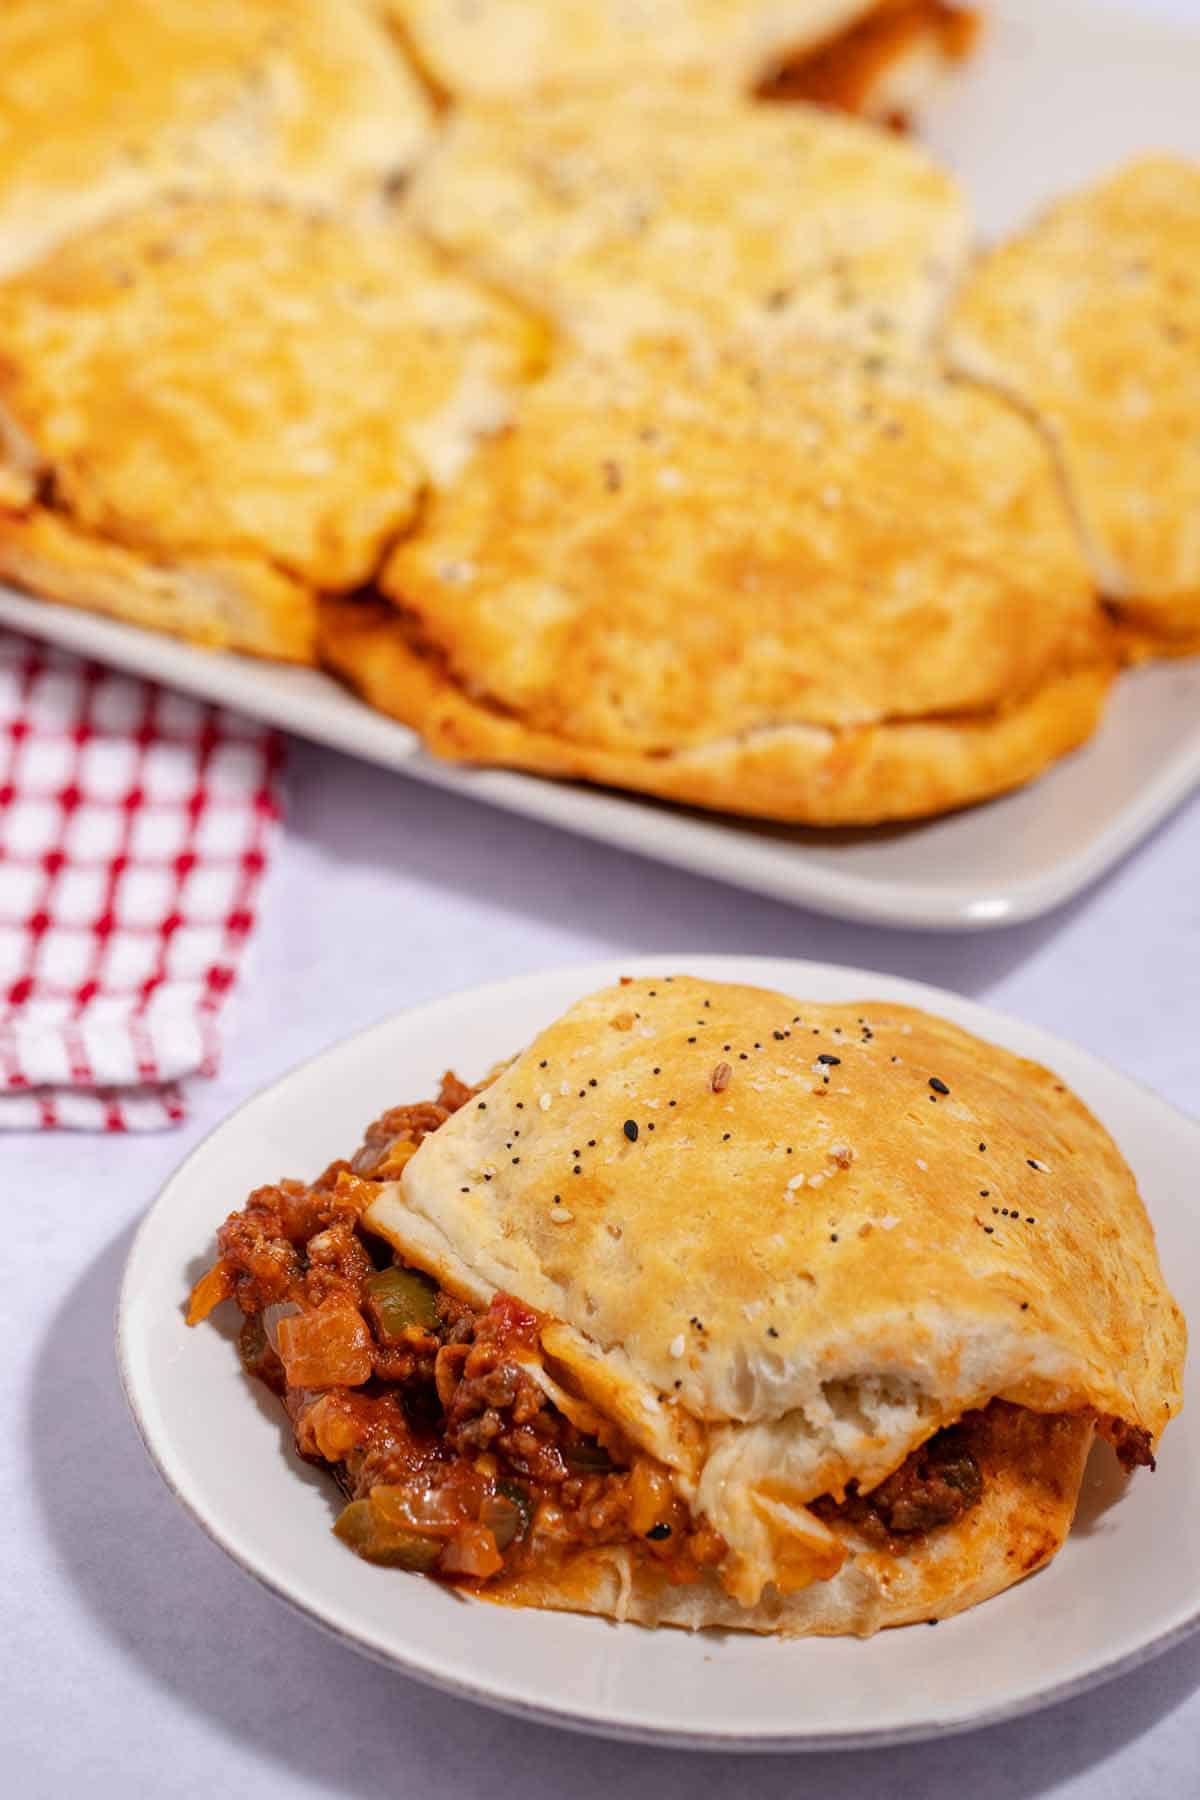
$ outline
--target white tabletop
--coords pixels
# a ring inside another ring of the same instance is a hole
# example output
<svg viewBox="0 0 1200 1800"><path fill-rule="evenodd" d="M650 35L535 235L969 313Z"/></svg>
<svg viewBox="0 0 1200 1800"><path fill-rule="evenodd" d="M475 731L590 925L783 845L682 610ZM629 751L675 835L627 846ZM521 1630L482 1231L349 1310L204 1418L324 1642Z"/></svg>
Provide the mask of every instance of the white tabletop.
<svg viewBox="0 0 1200 1800"><path fill-rule="evenodd" d="M614 952L761 951L852 963L948 985L1071 1036L1183 1107L1200 1112L1200 797L1102 885L1052 919L993 935L952 938L885 932L826 921L448 797L325 751L292 748L289 816L240 1000L228 1020L223 1075L193 1089L193 1116L181 1131L146 1139L0 1138L9 1278L7 1342L19 1368L2 1383L1 1579L7 1625L0 1642L0 1741L22 1797L58 1800L85 1780L90 1797L324 1794L476 1797L688 1799L701 1779L711 1795L790 1796L808 1782L831 1800L904 1795L992 1800L1032 1794L1194 1800L1200 1789L1200 1639L1102 1691L1015 1725L899 1751L751 1762L605 1744L525 1724L440 1696L359 1658L257 1588L178 1509L144 1456L119 1391L111 1344L114 1295L133 1226L171 1167L232 1108L297 1061L384 1013L484 979Z"/></svg>

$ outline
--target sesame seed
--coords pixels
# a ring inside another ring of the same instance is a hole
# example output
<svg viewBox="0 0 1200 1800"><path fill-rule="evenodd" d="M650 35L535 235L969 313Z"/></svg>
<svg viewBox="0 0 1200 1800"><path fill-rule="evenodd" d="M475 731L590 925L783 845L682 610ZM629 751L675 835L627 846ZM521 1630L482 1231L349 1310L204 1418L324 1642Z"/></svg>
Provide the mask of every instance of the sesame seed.
<svg viewBox="0 0 1200 1800"><path fill-rule="evenodd" d="M726 1062L721 1062L716 1065L712 1072L710 1079L711 1090L715 1093L723 1092L728 1085L732 1075L731 1066Z"/></svg>
<svg viewBox="0 0 1200 1800"><path fill-rule="evenodd" d="M929 1077L929 1085L936 1094L947 1096L950 1092L948 1087L940 1078L934 1077Z"/></svg>
<svg viewBox="0 0 1200 1800"><path fill-rule="evenodd" d="M636 1142L639 1134L639 1129L636 1121L632 1119L627 1119L624 1123L623 1128L624 1134L630 1142Z"/></svg>
<svg viewBox="0 0 1200 1800"><path fill-rule="evenodd" d="M841 1057L827 1053L820 1053L815 1060L820 1064L828 1066L836 1066L841 1064Z"/></svg>
<svg viewBox="0 0 1200 1800"><path fill-rule="evenodd" d="M669 1346L669 1353L671 1357L677 1359L683 1356L686 1345L686 1341L683 1333L679 1333L671 1342Z"/></svg>
<svg viewBox="0 0 1200 1800"><path fill-rule="evenodd" d="M776 1339L780 1336L777 1330L774 1326L769 1326L767 1329L767 1335L772 1338Z"/></svg>
<svg viewBox="0 0 1200 1800"><path fill-rule="evenodd" d="M1027 1163L1030 1168L1038 1172L1049 1173L1051 1172L1048 1165L1035 1158L1027 1158Z"/></svg>

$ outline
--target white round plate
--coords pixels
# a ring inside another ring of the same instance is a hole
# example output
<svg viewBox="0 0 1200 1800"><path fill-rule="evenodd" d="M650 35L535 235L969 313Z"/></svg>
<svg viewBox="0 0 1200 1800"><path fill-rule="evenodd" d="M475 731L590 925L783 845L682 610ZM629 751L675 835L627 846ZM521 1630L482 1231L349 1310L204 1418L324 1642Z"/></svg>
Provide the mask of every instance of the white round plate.
<svg viewBox="0 0 1200 1800"><path fill-rule="evenodd" d="M231 1556L275 1593L361 1650L435 1686L524 1715L621 1738L715 1749L788 1750L902 1742L1008 1718L1078 1692L1151 1656L1200 1624L1200 1415L1186 1413L1167 1430L1157 1474L1139 1473L1124 1490L1106 1450L1091 1462L1075 1530L1052 1566L1021 1586L942 1626L885 1632L871 1640L763 1640L740 1634L656 1632L586 1618L501 1608L463 1598L422 1578L370 1567L347 1552L329 1531L338 1498L331 1482L296 1458L277 1403L242 1375L230 1332L185 1328L181 1311L190 1283L212 1256L214 1227L254 1186L286 1175L311 1176L357 1141L360 1128L388 1105L430 1094L447 1066L472 1079L519 1047L579 996L624 974L681 972L760 983L815 1001L894 1000L928 1007L1013 1050L1054 1066L1106 1123L1134 1168L1156 1226L1165 1272L1184 1311L1200 1320L1199 1127L1113 1070L1063 1042L941 990L856 970L786 960L677 956L562 969L476 990L391 1018L299 1068L242 1108L189 1156L145 1219L130 1253L119 1306L119 1349L125 1387L148 1450L177 1498Z"/></svg>

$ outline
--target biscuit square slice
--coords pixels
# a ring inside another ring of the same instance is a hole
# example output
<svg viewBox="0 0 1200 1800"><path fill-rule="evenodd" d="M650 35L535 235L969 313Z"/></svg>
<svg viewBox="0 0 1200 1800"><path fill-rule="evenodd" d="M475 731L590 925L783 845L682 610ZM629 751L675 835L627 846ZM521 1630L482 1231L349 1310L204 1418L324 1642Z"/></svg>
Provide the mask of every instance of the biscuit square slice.
<svg viewBox="0 0 1200 1800"><path fill-rule="evenodd" d="M384 0L429 84L452 99L510 101L570 89L618 89L631 80L694 85L745 95L764 82L783 97L810 96L882 119L921 100L931 80L966 52L970 36L966 10L934 0L552 0Z"/></svg>
<svg viewBox="0 0 1200 1800"><path fill-rule="evenodd" d="M956 365L1008 393L1039 421L1054 446L1096 579L1137 642L1163 650L1200 648L1200 162L1158 155L1130 163L1099 184L1056 205L1028 230L986 257L953 310L947 344Z"/></svg>
<svg viewBox="0 0 1200 1800"><path fill-rule="evenodd" d="M547 314L559 331L587 349L620 355L641 339L675 339L698 345L741 341L769 360L812 332L867 341L891 352L927 342L966 261L971 237L970 212L956 182L918 149L851 119L808 107L773 107L715 95L638 88L622 95L569 94L524 107L467 107L457 113L409 192L413 219L467 267Z"/></svg>
<svg viewBox="0 0 1200 1800"><path fill-rule="evenodd" d="M305 660L311 654L316 591L351 589L369 580L429 483L449 475L482 434L504 422L512 393L540 352L541 334L519 311L444 268L423 241L399 227L335 222L267 201L163 201L78 237L0 287L0 576L48 597L93 607L209 643Z"/></svg>
<svg viewBox="0 0 1200 1800"><path fill-rule="evenodd" d="M432 134L432 109L422 86L365 0L111 0L5 0L0 10L0 273L29 262L67 234L167 189L268 192L322 205L345 202L407 171Z"/></svg>
<svg viewBox="0 0 1200 1800"><path fill-rule="evenodd" d="M693 360L674 350L646 353L623 364L566 357L524 396L514 427L481 450L392 552L380 581L393 610L351 603L322 610L322 655L379 706L419 729L435 753L624 786L714 808L812 824L866 823L943 811L1026 781L1095 728L1112 674L1113 649L1043 441L1015 410L982 389L945 380L938 370L813 343L770 372L742 359Z"/></svg>

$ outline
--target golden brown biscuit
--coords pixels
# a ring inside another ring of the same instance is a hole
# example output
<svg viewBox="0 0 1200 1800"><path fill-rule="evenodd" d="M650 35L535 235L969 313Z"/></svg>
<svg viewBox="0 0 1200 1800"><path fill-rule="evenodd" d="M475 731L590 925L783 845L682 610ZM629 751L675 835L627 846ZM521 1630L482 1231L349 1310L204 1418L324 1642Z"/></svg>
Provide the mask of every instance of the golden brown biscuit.
<svg viewBox="0 0 1200 1800"><path fill-rule="evenodd" d="M1099 185L1053 207L1032 229L987 257L951 315L948 350L959 366L1009 392L1040 421L1054 443L1097 580L1131 632L1166 649L1200 648L1200 228L1200 163L1164 156L1135 161Z"/></svg>
<svg viewBox="0 0 1200 1800"><path fill-rule="evenodd" d="M617 783L706 805L811 823L864 822L918 815L977 799L1026 779L1094 727L1111 673L1112 651L1042 443L1017 414L981 390L831 346L807 346L770 374L733 361L705 370L664 352L620 366L566 359L526 395L514 428L479 452L451 491L435 496L415 532L396 547L381 577L397 619L333 607L321 627L326 660L361 684L375 704L415 725L438 754Z"/></svg>
<svg viewBox="0 0 1200 1800"><path fill-rule="evenodd" d="M1052 1556L1068 1527L1094 1425L1133 1461L1145 1461L1181 1401L1184 1324L1166 1289L1134 1178L1105 1130L1054 1074L928 1014L887 1002L821 1006L762 990L681 977L632 981L587 997L549 1027L479 1096L430 1134L366 1212L365 1223L451 1292L480 1305L503 1289L544 1316L539 1340L558 1392L595 1409L669 1472L677 1491L728 1545L717 1579L674 1595L622 1554L587 1560L567 1578L511 1597L666 1622L794 1631L859 1631L952 1612L1008 1585ZM918 1447L967 1415L984 1501L901 1558L872 1542L841 1497L874 1492Z"/></svg>
<svg viewBox="0 0 1200 1800"><path fill-rule="evenodd" d="M415 221L469 268L548 314L562 331L588 348L619 355L641 338L680 339L700 345L741 339L772 361L813 331L897 350L927 341L966 260L971 232L969 210L956 183L913 146L851 120L811 107L767 107L737 98L639 89L619 95L572 94L523 108L485 107L461 110L418 176L410 197Z"/></svg>
<svg viewBox="0 0 1200 1800"><path fill-rule="evenodd" d="M710 86L729 92L747 92L787 67L794 82L809 59L820 59L810 77L832 101L884 118L924 97L929 80L963 52L960 38L948 28L946 14L959 11L924 0L714 0L528 0L382 0L432 87L453 99L513 100L569 88L614 88L636 79ZM865 42L855 28L870 30Z"/></svg>
<svg viewBox="0 0 1200 1800"><path fill-rule="evenodd" d="M406 171L431 134L430 104L375 15L357 0L130 0L6 0L0 11L0 273L29 261L66 235L168 188L268 192L311 203L341 203Z"/></svg>
<svg viewBox="0 0 1200 1800"><path fill-rule="evenodd" d="M399 228L343 225L263 201L163 202L79 237L0 288L0 397L7 476L0 522L0 572L38 591L119 612L219 644L287 656L311 645L314 589L350 589L369 579L397 531L407 524L427 481L451 474L479 432L491 430L505 417L510 391L537 350L538 333L521 314L441 265L421 240ZM142 562L146 584L132 583L124 610L120 592L133 558ZM194 575L218 564L234 599Z"/></svg>
<svg viewBox="0 0 1200 1800"><path fill-rule="evenodd" d="M1115 671L1102 662L1048 680L1026 699L979 715L831 730L801 724L747 733L686 749L651 752L608 750L533 730L482 699L475 700L448 676L440 659L423 648L392 608L351 600L322 599L318 612L318 660L352 685L371 706L415 728L433 753L451 761L498 765L640 792L706 809L812 825L866 824L938 814L996 794L1035 778L1053 761L1084 743L1099 725Z"/></svg>

